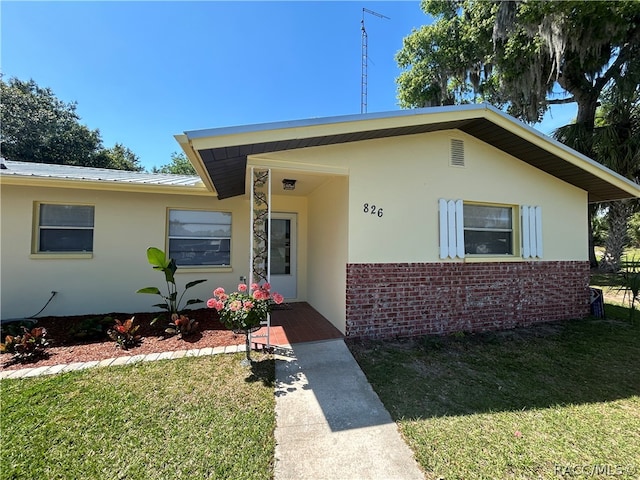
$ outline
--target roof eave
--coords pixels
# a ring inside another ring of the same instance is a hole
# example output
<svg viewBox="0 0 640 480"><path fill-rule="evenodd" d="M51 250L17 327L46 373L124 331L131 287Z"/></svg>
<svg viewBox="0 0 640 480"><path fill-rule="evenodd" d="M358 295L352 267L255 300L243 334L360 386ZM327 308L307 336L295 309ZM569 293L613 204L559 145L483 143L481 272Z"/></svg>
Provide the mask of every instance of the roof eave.
<svg viewBox="0 0 640 480"><path fill-rule="evenodd" d="M64 188L130 192L193 195L203 195L210 196L213 194L203 186L165 185L146 183L138 183L120 182L105 180L92 180L67 178L45 177L30 175L25 175L13 174L0 176L0 184L5 185L35 186Z"/></svg>

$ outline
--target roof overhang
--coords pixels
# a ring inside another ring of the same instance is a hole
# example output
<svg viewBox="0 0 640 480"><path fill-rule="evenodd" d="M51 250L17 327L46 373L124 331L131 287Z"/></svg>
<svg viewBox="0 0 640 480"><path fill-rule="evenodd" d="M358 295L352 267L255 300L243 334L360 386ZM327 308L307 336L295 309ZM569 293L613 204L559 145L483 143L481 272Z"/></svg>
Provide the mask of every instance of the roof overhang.
<svg viewBox="0 0 640 480"><path fill-rule="evenodd" d="M601 202L640 197L640 186L587 157L528 126L490 105L481 104L429 108L273 123L190 131L175 137L209 189L214 190L221 199L245 194L245 179L248 156L273 152L448 130L462 131L568 183L588 192L589 202Z"/></svg>

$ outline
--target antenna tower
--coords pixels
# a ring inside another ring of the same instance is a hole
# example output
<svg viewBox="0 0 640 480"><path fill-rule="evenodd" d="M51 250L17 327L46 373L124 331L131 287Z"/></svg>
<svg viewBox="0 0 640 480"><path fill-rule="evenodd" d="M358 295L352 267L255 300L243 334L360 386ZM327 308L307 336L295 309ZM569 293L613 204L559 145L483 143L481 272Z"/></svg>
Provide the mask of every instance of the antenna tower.
<svg viewBox="0 0 640 480"><path fill-rule="evenodd" d="M361 114L367 112L367 92L368 72L367 74L368 66L368 36L365 27L365 12L383 19L390 19L389 17L363 7L362 12L361 28L362 36L362 56L361 60L362 64L361 85Z"/></svg>

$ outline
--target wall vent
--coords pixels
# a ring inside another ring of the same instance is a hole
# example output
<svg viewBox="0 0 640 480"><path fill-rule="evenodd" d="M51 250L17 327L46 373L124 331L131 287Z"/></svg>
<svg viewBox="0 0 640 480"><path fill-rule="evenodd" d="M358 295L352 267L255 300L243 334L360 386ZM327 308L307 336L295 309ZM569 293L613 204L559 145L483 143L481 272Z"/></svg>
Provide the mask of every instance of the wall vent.
<svg viewBox="0 0 640 480"><path fill-rule="evenodd" d="M457 139L451 139L450 158L450 166L463 167L465 166L464 149L464 144L463 140Z"/></svg>

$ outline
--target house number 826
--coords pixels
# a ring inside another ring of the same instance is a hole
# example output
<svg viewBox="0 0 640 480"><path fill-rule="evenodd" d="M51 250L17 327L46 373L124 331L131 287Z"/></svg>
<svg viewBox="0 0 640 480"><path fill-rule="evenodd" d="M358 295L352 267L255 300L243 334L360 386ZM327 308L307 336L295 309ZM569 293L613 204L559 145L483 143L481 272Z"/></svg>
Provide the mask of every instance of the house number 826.
<svg viewBox="0 0 640 480"><path fill-rule="evenodd" d="M377 215L377 217L382 217L383 215L383 208L380 208L375 205L367 203L364 203L363 208L363 212L365 213L369 213L372 215Z"/></svg>

